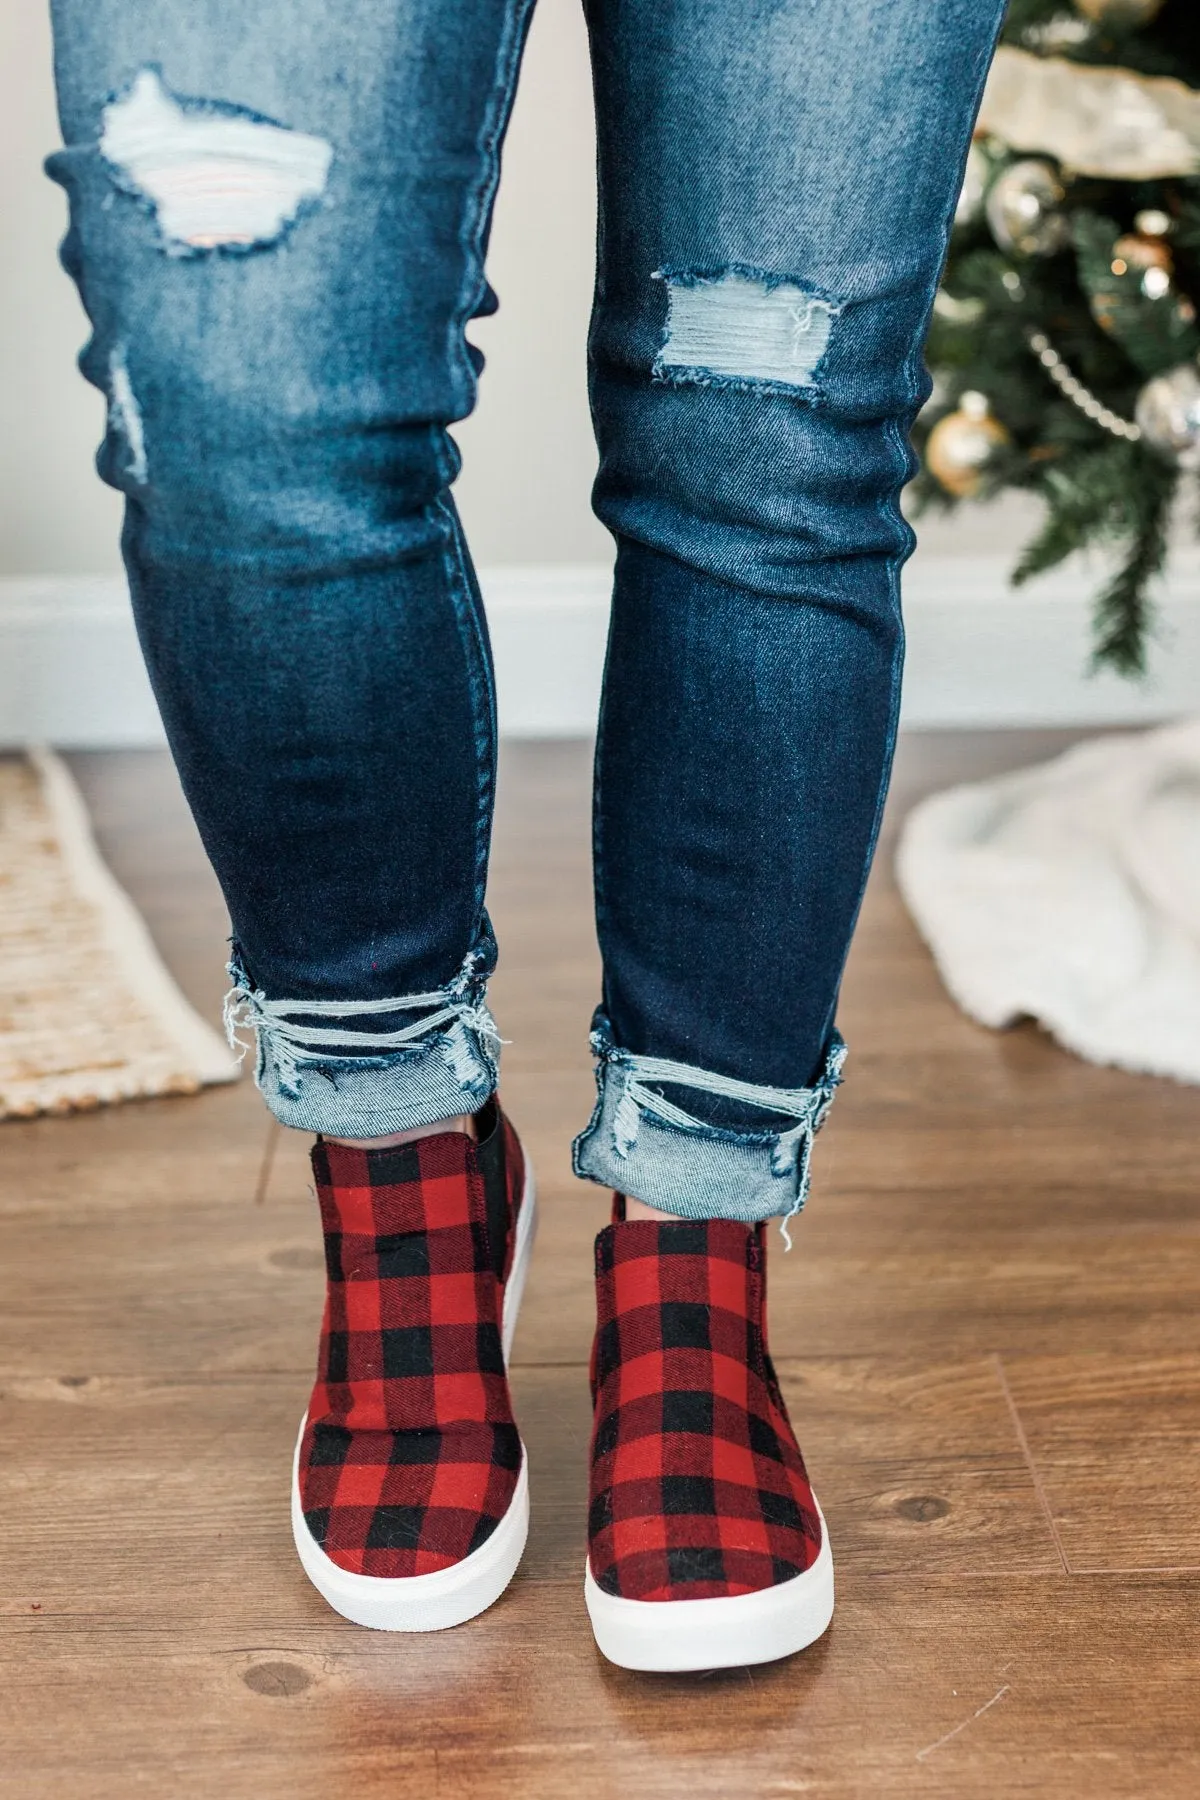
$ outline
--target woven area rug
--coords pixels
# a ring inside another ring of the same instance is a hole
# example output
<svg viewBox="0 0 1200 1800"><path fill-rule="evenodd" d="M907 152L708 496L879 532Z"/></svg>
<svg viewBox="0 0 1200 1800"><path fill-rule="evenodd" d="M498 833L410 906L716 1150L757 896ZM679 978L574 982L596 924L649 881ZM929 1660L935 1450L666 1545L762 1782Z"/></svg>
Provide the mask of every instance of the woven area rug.
<svg viewBox="0 0 1200 1800"><path fill-rule="evenodd" d="M0 1118L84 1110L125 1099L194 1092L203 1084L235 1080L240 1070L220 1036L196 1015L168 974L139 914L98 856L83 801L64 764L52 754L40 751L0 760Z"/></svg>

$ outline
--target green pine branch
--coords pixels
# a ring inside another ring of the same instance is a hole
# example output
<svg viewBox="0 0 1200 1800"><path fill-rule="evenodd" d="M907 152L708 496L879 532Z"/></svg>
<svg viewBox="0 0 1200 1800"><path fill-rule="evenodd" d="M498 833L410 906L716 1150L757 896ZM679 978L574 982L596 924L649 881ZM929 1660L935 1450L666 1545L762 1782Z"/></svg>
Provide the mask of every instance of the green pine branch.
<svg viewBox="0 0 1200 1800"><path fill-rule="evenodd" d="M1146 296L1142 287L1144 268L1113 263L1120 228L1111 220L1082 208L1073 215L1072 228L1080 279L1097 322L1124 350L1144 378L1160 374L1196 356L1200 341L1193 310L1180 304L1180 297L1174 286L1159 297Z"/></svg>
<svg viewBox="0 0 1200 1800"><path fill-rule="evenodd" d="M1146 650L1152 622L1152 609L1147 592L1150 581L1162 570L1167 555L1169 502L1148 519L1132 541L1117 574L1095 599L1093 618L1094 642L1091 660L1093 669L1108 667L1127 677L1143 677L1146 672Z"/></svg>
<svg viewBox="0 0 1200 1800"><path fill-rule="evenodd" d="M1096 598L1093 663L1130 675L1143 671L1152 615L1150 589L1166 558L1172 500L1182 476L1177 462L1146 439L1116 436L1082 404L1091 395L1120 419L1133 420L1145 382L1195 360L1200 341L1200 178L1178 175L1129 180L1064 172L1064 210L1072 231L1063 248L1045 256L1016 254L997 245L984 207L955 226L942 288L948 299L934 315L927 355L938 382L938 401L924 410L914 433L919 449L938 420L957 409L964 391L980 391L1009 436L982 471L975 498L982 501L1008 488L1036 494L1047 508L1042 526L1019 560L1014 579L1021 583L1090 547L1116 556L1115 569ZM1091 66L1122 66L1145 75L1166 75L1200 90L1200 32L1196 28L1196 0L1165 0L1152 17L1110 16L1085 30L1083 15L1067 0L1010 0L1003 41ZM1137 217L1146 210L1165 214L1167 290L1156 294L1161 279L1145 280L1149 253L1143 244L1116 248L1120 239L1146 230ZM924 468L912 487L918 510L962 504ZM991 179L1036 149L1014 150L988 139L980 147ZM1061 361L1057 383L1032 351L1030 337L1043 333Z"/></svg>
<svg viewBox="0 0 1200 1800"><path fill-rule="evenodd" d="M1108 667L1128 677L1144 674L1152 611L1147 589L1166 561L1171 508L1178 481L1177 470L1134 443L1119 440L1078 460L1074 469L1060 468L1046 478L1047 516L1040 530L1023 552L1013 572L1013 585L1020 585L1055 566L1074 553L1095 544L1120 542L1125 552L1115 574L1096 599L1094 618L1095 636L1093 667Z"/></svg>

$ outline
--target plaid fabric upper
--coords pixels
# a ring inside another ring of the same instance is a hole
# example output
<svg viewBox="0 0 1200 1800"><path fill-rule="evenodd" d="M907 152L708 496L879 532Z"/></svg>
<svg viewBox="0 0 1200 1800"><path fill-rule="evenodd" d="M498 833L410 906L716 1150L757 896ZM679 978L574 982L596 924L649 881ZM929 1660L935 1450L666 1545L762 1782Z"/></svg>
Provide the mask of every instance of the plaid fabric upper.
<svg viewBox="0 0 1200 1800"><path fill-rule="evenodd" d="M301 1448L299 1478L303 1511L312 1536L341 1569L388 1579L416 1576L454 1565L487 1540L512 1501L523 1457L505 1373L501 1334L503 1292L512 1256L524 1178L523 1157L513 1130L494 1104L479 1115L480 1145L457 1131L391 1149L358 1149L319 1140L311 1153L325 1236L328 1287L318 1369Z"/></svg>
<svg viewBox="0 0 1200 1800"><path fill-rule="evenodd" d="M719 1220L665 1223L621 1220L602 1231L596 1241L598 1320L592 1363L594 1415L588 1557L594 1581L611 1595L645 1601L724 1597L764 1589L807 1570L821 1549L821 1523L765 1343L765 1228Z"/></svg>

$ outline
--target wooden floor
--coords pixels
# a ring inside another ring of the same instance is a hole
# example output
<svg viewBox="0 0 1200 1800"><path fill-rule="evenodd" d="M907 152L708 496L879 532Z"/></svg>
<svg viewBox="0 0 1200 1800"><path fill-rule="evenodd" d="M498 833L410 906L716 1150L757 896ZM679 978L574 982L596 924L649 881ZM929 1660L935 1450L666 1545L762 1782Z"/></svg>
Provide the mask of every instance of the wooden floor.
<svg viewBox="0 0 1200 1800"><path fill-rule="evenodd" d="M307 1800L506 1796L710 1800L789 1795L1196 1800L1200 1783L1200 1092L1084 1066L1029 1027L994 1036L955 1013L900 906L881 854L851 964L841 1022L853 1049L848 1081L820 1147L813 1200L790 1258L774 1253L772 1341L838 1555L839 1611L825 1640L789 1663L701 1678L634 1677L605 1666L592 1645L582 1600L591 1235L605 1219L606 1198L570 1179L567 1144L591 1104L585 1026L597 985L588 885L586 750L552 743L507 752L492 902L504 953L493 996L506 1038L506 1096L536 1160L547 1205L516 1349L516 1401L532 1459L534 1518L530 1549L509 1594L485 1617L453 1633L399 1641L342 1623L307 1586L290 1548L287 1493L292 1438L312 1374L322 1275L302 1137L271 1127L251 1086L0 1129L0 1792L30 1800L125 1800L131 1795ZM223 913L165 760L148 753L76 759L105 847L189 994L211 1015L220 997ZM918 738L904 744L890 824L922 789L1036 758L1057 742L1028 735Z"/></svg>

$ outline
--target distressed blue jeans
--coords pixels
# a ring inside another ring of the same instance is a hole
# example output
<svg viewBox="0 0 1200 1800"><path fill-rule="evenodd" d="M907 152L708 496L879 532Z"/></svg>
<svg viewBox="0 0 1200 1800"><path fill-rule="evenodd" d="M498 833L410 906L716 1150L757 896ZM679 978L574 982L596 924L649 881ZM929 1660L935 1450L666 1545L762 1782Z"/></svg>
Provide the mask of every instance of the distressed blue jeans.
<svg viewBox="0 0 1200 1800"><path fill-rule="evenodd" d="M489 221L531 0L138 0L53 0L63 147L47 163L71 199L64 256L94 327L81 367L109 401L99 472L127 498L123 545L139 633L181 779L233 919L233 1018L257 1029L258 1083L283 1122L343 1136L380 1135L479 1107L497 1082L499 1041L485 999L496 950L484 904L496 758L486 619L450 492L459 461L447 428L472 410L481 363L465 328L496 305L484 273ZM1002 0L585 0L598 112L600 228L589 376L600 463L594 502L618 549L596 767L595 880L604 993L592 1027L600 1098L574 1149L578 1173L678 1213L755 1220L795 1210L807 1189L809 1151L845 1054L833 1023L839 984L879 825L896 727L902 655L899 573L913 542L897 501L911 469L908 429L928 390L921 349Z"/></svg>

